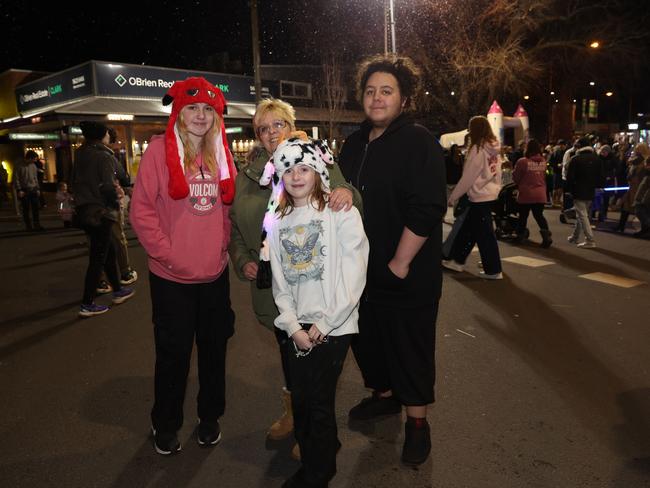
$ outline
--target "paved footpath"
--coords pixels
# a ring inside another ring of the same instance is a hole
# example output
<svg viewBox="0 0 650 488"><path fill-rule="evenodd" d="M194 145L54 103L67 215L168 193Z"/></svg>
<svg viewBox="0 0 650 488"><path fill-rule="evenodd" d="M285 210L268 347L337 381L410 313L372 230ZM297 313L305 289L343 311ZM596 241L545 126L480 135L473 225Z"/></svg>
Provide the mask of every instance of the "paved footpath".
<svg viewBox="0 0 650 488"><path fill-rule="evenodd" d="M403 418L396 416L368 425L348 425L347 412L365 393L353 356L349 353L339 385L337 408L341 444L334 488L384 487L501 488L650 487L650 242L597 231L598 249L580 251L565 241L570 227L559 223L555 209L547 212L557 244L547 250L539 249L536 231L532 243L518 247L500 243L506 279L489 283L478 278L478 253L472 253L465 273L446 272L437 333L437 401L429 413L434 447L430 459L418 469L405 468L398 463L403 436ZM226 413L222 420L223 440L215 449L199 449L194 436L197 383L195 367L190 372L180 455L169 458L156 455L148 435L154 355L145 255L132 232L128 232L132 261L140 275L135 298L104 315L84 320L76 318L86 260L85 238L80 231L63 229L53 213L44 214L45 233L26 234L6 211L0 219L0 487L227 487L278 487L299 465L288 457L292 442L266 443L265 431L280 411L281 372L275 342L270 332L257 324L251 311L247 285L231 276L233 305L237 315L236 333L229 345Z"/></svg>

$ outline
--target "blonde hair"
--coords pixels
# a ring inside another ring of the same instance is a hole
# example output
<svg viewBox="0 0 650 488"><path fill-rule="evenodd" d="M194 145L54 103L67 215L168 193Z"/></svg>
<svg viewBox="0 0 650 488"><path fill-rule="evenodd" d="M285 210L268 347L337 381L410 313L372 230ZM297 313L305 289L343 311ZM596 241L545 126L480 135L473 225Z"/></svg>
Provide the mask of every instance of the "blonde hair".
<svg viewBox="0 0 650 488"><path fill-rule="evenodd" d="M202 164L207 167L210 173L214 176L218 178L218 163L215 152L217 135L220 133L222 120L220 116L215 113L213 124L203 137L199 148L195 148L189 141L189 134L181 112L178 118L178 129L180 138L183 144L184 158L183 162L186 174L190 174L195 173L198 168L196 161L198 153L197 149L201 151L202 160Z"/></svg>
<svg viewBox="0 0 650 488"><path fill-rule="evenodd" d="M309 197L309 203L315 203L318 211L323 211L328 202L328 194L324 189L320 175L311 167L309 168L315 173L314 186ZM278 206L276 211L280 212L280 216L283 217L291 213L295 207L295 203L292 196L288 193L284 187L283 187L278 198Z"/></svg>
<svg viewBox="0 0 650 488"><path fill-rule="evenodd" d="M279 99L270 98L262 100L257 106L253 118L253 125L256 134L260 121L260 119L270 112L276 114L290 125L291 131L295 131L295 123L296 119L295 110L290 104Z"/></svg>
<svg viewBox="0 0 650 488"><path fill-rule="evenodd" d="M639 155L645 159L647 159L650 155L650 148L647 143L643 142L642 143L638 143L634 148L634 152Z"/></svg>
<svg viewBox="0 0 650 488"><path fill-rule="evenodd" d="M469 127L470 145L467 152L476 144L478 150L486 143L491 143L496 141L496 137L493 132L488 120L485 116L473 116L469 122Z"/></svg>

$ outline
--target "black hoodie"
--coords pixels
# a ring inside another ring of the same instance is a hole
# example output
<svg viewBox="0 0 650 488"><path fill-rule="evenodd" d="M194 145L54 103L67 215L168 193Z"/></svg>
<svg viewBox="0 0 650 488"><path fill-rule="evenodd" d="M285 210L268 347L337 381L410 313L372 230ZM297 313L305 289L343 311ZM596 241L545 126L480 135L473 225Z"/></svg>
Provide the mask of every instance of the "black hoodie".
<svg viewBox="0 0 650 488"><path fill-rule="evenodd" d="M359 130L348 137L341 151L339 164L346 180L358 189L363 198L364 226L370 245L370 251L365 299L398 307L409 308L428 306L440 298L442 277L441 260L442 220L447 210L444 160L442 148L426 128L416 124L409 115L402 114L393 121L381 136L369 143L370 123L366 120ZM387 266L398 246L404 227L408 227L415 235L429 237L411 263L409 273L403 281L394 275Z"/></svg>

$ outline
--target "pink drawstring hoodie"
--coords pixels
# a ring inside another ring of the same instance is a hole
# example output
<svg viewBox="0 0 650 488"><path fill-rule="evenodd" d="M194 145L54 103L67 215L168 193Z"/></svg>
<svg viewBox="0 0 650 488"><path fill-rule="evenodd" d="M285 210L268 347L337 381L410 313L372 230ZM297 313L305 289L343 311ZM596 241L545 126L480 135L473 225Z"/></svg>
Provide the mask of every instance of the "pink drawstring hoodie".
<svg viewBox="0 0 650 488"><path fill-rule="evenodd" d="M222 203L219 185L219 175L211 175L205 167L191 175L185 175L189 188L189 193L186 197L176 200L169 195L169 173L165 156L165 136L153 136L142 158L131 202L130 221L141 243L147 252L150 271L161 278L185 284L212 282L218 278L227 266L230 231L229 206ZM200 155L197 160L197 167L202 167Z"/></svg>
<svg viewBox="0 0 650 488"><path fill-rule="evenodd" d="M463 194L467 193L470 201L476 203L497 200L501 187L501 163L499 158L500 144L498 140L492 143L485 143L480 147L473 145L467 155L463 168L462 177L454 188L450 196L449 200L454 201L458 200Z"/></svg>

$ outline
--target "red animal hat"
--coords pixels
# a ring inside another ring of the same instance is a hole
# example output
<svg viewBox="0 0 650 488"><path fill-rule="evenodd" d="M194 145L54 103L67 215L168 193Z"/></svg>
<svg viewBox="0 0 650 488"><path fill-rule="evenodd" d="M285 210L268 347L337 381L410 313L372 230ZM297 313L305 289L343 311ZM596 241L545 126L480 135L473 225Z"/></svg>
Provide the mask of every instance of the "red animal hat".
<svg viewBox="0 0 650 488"><path fill-rule="evenodd" d="M176 124L180 111L184 106L195 103L206 103L214 108L221 122L221 131L217 134L215 153L220 174L219 184L222 202L229 205L234 200L236 170L228 144L223 117L226 106L226 101L221 90L210 83L202 77L191 77L184 80L175 82L163 98L163 105L173 104L165 134L166 162L169 173L169 181L168 188L170 196L176 200L184 198L189 194L189 187L185 178L183 162L184 156L183 145Z"/></svg>

